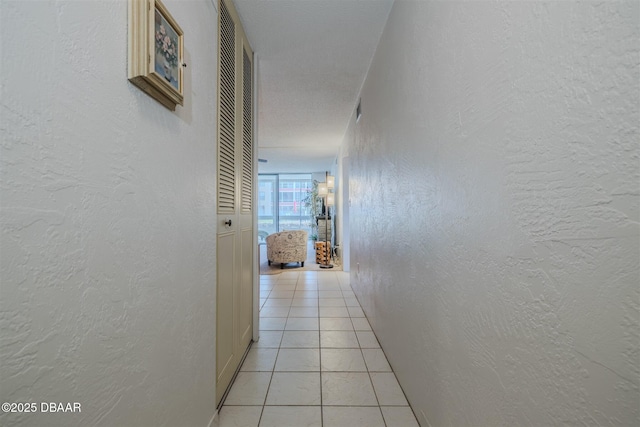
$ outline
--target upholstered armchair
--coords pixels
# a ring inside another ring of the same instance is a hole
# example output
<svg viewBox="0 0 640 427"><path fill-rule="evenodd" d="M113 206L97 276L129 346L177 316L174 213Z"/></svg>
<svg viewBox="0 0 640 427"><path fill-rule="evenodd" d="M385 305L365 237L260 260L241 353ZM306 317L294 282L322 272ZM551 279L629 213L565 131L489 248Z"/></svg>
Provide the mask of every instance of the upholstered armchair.
<svg viewBox="0 0 640 427"><path fill-rule="evenodd" d="M272 234L266 237L268 266L272 263L281 263L281 268L284 268L284 264L292 262L299 262L303 268L307 256L308 234L305 230L292 230Z"/></svg>

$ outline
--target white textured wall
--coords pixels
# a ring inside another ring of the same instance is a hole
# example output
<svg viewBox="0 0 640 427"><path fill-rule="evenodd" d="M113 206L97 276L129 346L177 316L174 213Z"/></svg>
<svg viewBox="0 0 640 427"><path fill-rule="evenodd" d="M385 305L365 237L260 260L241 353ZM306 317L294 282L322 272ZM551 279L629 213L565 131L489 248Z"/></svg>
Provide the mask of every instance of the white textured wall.
<svg viewBox="0 0 640 427"><path fill-rule="evenodd" d="M457 426L639 425L639 187L639 2L477 2L397 0L394 6L362 92L362 120L357 124L355 146L350 147L352 284L423 426Z"/></svg>
<svg viewBox="0 0 640 427"><path fill-rule="evenodd" d="M0 1L1 31L0 282L0 402L80 402L81 414L0 414L0 426L207 426L215 411L215 200L216 12L210 0L164 1L185 32L186 68L185 106L172 113L127 81L127 2L123 0L75 1Z"/></svg>

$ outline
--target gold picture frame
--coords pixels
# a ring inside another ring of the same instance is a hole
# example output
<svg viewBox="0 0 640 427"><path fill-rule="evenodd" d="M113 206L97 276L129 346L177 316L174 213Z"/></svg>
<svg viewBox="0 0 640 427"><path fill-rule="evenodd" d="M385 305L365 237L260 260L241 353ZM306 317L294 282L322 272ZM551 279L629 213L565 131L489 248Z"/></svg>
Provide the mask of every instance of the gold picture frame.
<svg viewBox="0 0 640 427"><path fill-rule="evenodd" d="M129 27L128 36L129 46L128 77L130 81L170 110L174 111L177 105L184 105L184 38L183 31L160 0L129 0Z"/></svg>

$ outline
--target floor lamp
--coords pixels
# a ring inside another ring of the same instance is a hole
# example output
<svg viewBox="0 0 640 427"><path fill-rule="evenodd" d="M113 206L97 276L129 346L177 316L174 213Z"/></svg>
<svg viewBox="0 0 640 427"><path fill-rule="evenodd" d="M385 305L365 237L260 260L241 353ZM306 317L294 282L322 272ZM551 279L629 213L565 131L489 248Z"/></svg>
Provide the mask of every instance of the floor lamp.
<svg viewBox="0 0 640 427"><path fill-rule="evenodd" d="M318 195L323 197L325 202L325 256L323 262L325 262L318 267L325 269L334 267L330 262L331 252L330 247L330 243L328 239L329 219L329 207L335 204L335 195L329 191L335 187L335 178L327 173L325 182L318 185Z"/></svg>

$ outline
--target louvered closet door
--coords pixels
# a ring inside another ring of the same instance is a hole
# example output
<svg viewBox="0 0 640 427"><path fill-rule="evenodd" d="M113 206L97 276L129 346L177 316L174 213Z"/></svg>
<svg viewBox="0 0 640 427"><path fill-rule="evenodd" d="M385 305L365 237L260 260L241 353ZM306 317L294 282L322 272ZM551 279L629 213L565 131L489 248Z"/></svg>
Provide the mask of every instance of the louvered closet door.
<svg viewBox="0 0 640 427"><path fill-rule="evenodd" d="M217 285L216 369L217 373L216 396L218 405L226 391L252 338L253 300L253 172L253 125L252 52L231 1L220 0L219 27L218 172L217 192L218 196L217 269L218 278Z"/></svg>

